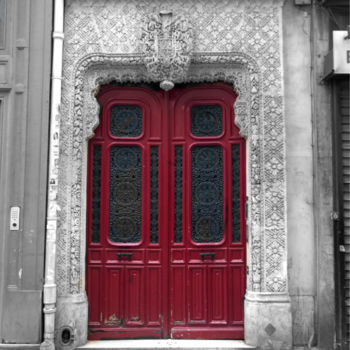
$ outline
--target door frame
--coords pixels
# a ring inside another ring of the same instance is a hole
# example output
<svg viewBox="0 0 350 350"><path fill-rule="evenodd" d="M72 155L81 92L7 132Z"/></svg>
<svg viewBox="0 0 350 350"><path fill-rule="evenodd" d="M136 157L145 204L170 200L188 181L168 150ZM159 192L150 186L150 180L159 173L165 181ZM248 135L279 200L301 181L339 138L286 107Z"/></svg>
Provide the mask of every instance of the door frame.
<svg viewBox="0 0 350 350"><path fill-rule="evenodd" d="M215 82L222 81L231 84L239 96L235 103L236 123L242 136L246 137L247 155L247 242L247 264L248 274L245 301L245 336L254 340L259 329L264 329L264 317L256 323L256 310L269 319L272 310L276 311L275 318L283 308L281 316L285 321L284 329L291 327L290 301L287 282L287 247L285 130L283 108L283 96L281 91L272 90L267 93L261 89L263 77L253 56L245 53L228 52L224 53L195 54L192 58L188 72L175 83ZM64 96L70 91L75 101L65 107L60 128L62 139L60 143L60 184L58 192L61 202L57 267L57 285L59 292L57 304L60 311L56 325L58 329L68 324L73 324L77 332L86 336L88 307L85 292L86 212L87 142L99 122L99 105L94 95L100 86L115 81L122 83L141 83L145 81L153 82L152 78L147 76L143 57L139 55L105 54L88 54L80 59L76 66L73 85L69 87Z"/></svg>
<svg viewBox="0 0 350 350"><path fill-rule="evenodd" d="M160 332L147 326L131 327L127 324L121 328L106 326L106 316L111 315L106 308L108 294L105 290L105 298L87 283L88 295L100 298L100 302L95 302L94 316L90 339L100 339L102 333L114 339L139 336L152 337L162 336L183 338L202 337L209 339L220 339L224 338L241 339L243 335L243 326L242 322L243 300L242 290L246 285L246 253L244 248L246 240L245 200L246 196L245 171L245 139L239 135L232 102L238 97L230 85L219 83L214 85L202 84L195 87L179 89L175 95L163 92L154 92L137 87L104 86L98 97L102 107L101 116L103 123L98 129L94 141L90 140L88 157L87 228L89 235L87 239L87 262L91 264L86 277L87 281L91 281L90 273L95 274L98 270L100 275L93 285L100 284L107 291L110 281L107 276L107 271L117 269L120 279L133 264L124 264L110 257L111 251L124 251L125 244L112 244L108 237L108 224L104 212L108 212L110 168L108 158L109 150L115 145L121 146L136 145L142 149L143 174L140 181L143 185L142 206L143 219L141 225L141 239L138 244L130 243L125 251L131 251L138 255L138 247L146 252L158 247L160 254L161 315ZM182 226L182 242L174 243L174 195L173 190L175 165L168 167L169 162L173 164L175 147L180 145L183 153L183 188L182 203L183 221L190 220L191 166L191 150L198 145L220 145L223 152L223 188L222 209L224 225L225 240L221 243L194 243L186 226ZM176 263L172 268L171 251L185 250L190 254L196 254L197 249L210 250L220 248L216 253L220 255L213 265L185 257L183 270L187 292L183 302L183 312L190 312L190 307L189 272L200 265L205 271L205 279L209 278L208 271L222 268L221 276L226 287L226 310L221 322L215 321L203 324L186 319L187 326L173 324L170 316L172 308L171 281L173 268L180 268ZM214 137L199 137L191 134L188 114L191 106L196 105L221 105L223 133ZM110 129L110 111L113 106L129 104L143 107L142 131L140 136L120 138L112 135ZM158 160L159 216L163 218L159 223L159 239L156 247L149 241L151 232L149 225L150 208L148 204L151 189L149 185L150 167L149 159L152 146L157 146L159 156ZM232 221L228 218L232 213L232 163L231 154L233 145L239 145L239 222L240 238L238 242L233 241L233 232ZM98 241L92 239L93 230L92 226L93 212L92 188L95 147L99 147L101 173L100 178L101 198L99 210L101 228ZM147 291L148 262L144 259L142 279ZM145 294L143 311L150 311L147 306L148 300ZM124 282L119 282L121 288L117 294L122 293ZM169 108L169 98L174 104L173 108ZM182 132L178 129L175 125L181 125ZM181 111L182 103L187 109ZM231 299L229 292L234 293ZM144 321L148 321L145 313ZM123 323L129 320L123 318ZM166 212L160 208L166 208ZM169 214L173 217L168 219Z"/></svg>

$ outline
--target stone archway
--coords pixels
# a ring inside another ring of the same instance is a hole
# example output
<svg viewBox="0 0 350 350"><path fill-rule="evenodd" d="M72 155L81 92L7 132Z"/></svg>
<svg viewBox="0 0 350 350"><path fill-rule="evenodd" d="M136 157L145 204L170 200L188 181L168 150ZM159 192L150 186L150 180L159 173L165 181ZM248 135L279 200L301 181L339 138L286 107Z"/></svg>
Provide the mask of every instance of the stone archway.
<svg viewBox="0 0 350 350"><path fill-rule="evenodd" d="M291 348L291 319L287 280L287 251L285 139L281 66L278 60L280 44L279 19L280 3L270 3L272 9L265 7L254 12L254 6L243 11L247 19L246 32L247 38L253 37L251 23L255 19L262 26L271 20L267 27L273 34L275 48L261 59L251 50L230 52L192 53L189 61L184 61L183 75L175 75L173 83L212 82L223 81L231 84L239 96L235 104L236 121L243 136L247 138L248 244L248 282L245 305L245 341L253 345L277 341L287 349ZM93 52L77 59L67 51L66 56L74 58L74 66L66 70L67 80L64 90L59 163L59 182L58 197L61 209L58 220L57 283L58 298L57 307L57 329L67 325L73 328L76 334L75 346L86 342L87 324L87 303L85 291L85 247L87 143L99 121L99 106L94 95L100 85L114 81L122 83L158 82L163 80L148 70L144 54L118 54ZM164 81L173 73L165 72ZM252 10L252 16L244 12ZM266 78L270 85L266 87Z"/></svg>
<svg viewBox="0 0 350 350"><path fill-rule="evenodd" d="M284 143L282 101L281 97L262 97L259 72L255 63L245 55L237 53L222 55L195 55L184 83L225 81L233 85L239 95L235 105L236 119L242 134L248 141L248 206L249 210L248 221L248 230L249 240L248 244L249 268L247 295L248 304L250 295L255 296L254 303L259 302L259 294L263 292L264 298L272 302L276 299L280 303L288 303L287 288L286 253L285 197L284 158ZM70 218L64 222L69 234L63 237L60 233L59 257L67 259L65 264L58 262L58 286L59 294L80 296L83 302L85 271L85 237L86 175L87 143L99 121L99 106L93 94L99 85L106 84L112 81L137 83L149 81L140 58L135 57L127 62L123 56L91 55L82 60L76 72L75 98L72 142L66 144L70 148L61 159L61 168L70 171L70 182L60 187L60 196L64 195L66 203L70 203ZM261 120L269 110L270 126L267 133ZM246 321L249 330L249 317ZM269 163L265 158L270 157Z"/></svg>

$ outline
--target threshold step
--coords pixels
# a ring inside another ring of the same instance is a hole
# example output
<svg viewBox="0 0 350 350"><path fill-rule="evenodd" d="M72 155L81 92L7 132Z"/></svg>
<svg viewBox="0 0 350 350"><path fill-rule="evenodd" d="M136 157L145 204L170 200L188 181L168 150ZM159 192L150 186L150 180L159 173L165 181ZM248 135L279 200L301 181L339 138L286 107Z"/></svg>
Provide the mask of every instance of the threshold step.
<svg viewBox="0 0 350 350"><path fill-rule="evenodd" d="M139 339L135 340L114 340L92 341L88 341L86 345L79 347L75 349L106 350L110 350L114 349L119 350L134 350L161 349L176 349L180 350L184 349L199 350L221 350L227 349L238 350L251 349L253 350L257 348L245 344L243 341L235 340L196 340L174 339Z"/></svg>

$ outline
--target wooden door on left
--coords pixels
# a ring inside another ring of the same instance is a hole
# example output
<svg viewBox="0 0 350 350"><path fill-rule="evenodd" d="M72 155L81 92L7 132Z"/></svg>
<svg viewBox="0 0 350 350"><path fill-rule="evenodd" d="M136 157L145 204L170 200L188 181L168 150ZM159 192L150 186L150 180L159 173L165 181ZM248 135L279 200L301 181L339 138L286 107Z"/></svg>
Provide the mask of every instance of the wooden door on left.
<svg viewBox="0 0 350 350"><path fill-rule="evenodd" d="M88 209L87 231L88 235L87 280L87 288L89 300L89 339L111 338L162 337L165 305L163 276L166 264L166 221L167 213L164 209L163 199L160 195L163 184L161 180L167 178L161 155L166 151L166 143L162 142L164 122L158 93L146 89L130 88L104 87L99 95L99 101L102 105L101 122L89 144L88 196Z"/></svg>

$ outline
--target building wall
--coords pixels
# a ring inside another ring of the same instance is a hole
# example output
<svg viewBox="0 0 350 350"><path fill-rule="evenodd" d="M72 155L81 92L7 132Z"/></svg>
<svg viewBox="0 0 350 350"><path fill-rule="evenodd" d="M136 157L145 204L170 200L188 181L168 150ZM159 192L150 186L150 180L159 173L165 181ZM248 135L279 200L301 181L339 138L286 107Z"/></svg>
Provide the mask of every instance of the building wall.
<svg viewBox="0 0 350 350"><path fill-rule="evenodd" d="M0 197L0 348L2 342L23 343L39 343L41 339L43 257L44 253L48 120L52 6L52 0L0 0ZM329 217L332 209L331 126L330 93L329 86L322 83L323 59L328 50L328 18L322 8L309 6L295 6L295 0L286 0L283 6L283 81L286 135L288 291L291 298L293 345L302 347L308 344L327 350L333 349L335 328L334 293L334 261L332 224ZM65 55L78 61L78 55L100 51L112 53L116 50L129 53L130 37L123 35L122 24L117 37L108 38L109 31L102 33L107 40L83 41L86 33L69 32ZM228 46L224 47L212 40L199 49L203 51L229 51L237 49L233 38L223 40ZM19 206L21 210L19 231L9 231L9 212L11 206ZM73 89L73 75L69 73L72 62L66 60L65 87ZM73 286L59 281L59 292L64 296L70 295ZM73 104L73 93L66 93L63 101L66 109ZM79 292L84 293L84 271L81 271L82 280L78 278ZM74 277L74 268L68 264L66 280ZM225 10L225 1L219 1L217 17ZM64 324L68 322L62 310L57 319ZM83 43L81 52L75 48L78 38ZM85 9L94 2L78 2ZM77 1L67 1L67 7L76 5ZM126 19L122 12L119 17L120 23ZM68 25L74 21L74 16L68 18ZM134 39L139 34L132 31ZM84 32L85 23L79 29ZM116 39L116 46L110 45Z"/></svg>
<svg viewBox="0 0 350 350"><path fill-rule="evenodd" d="M284 73L286 136L287 144L286 150L287 164L288 260L288 269L289 291L292 304L293 326L293 345L306 345L314 333L315 264L315 238L313 212L313 166L312 133L311 82L311 58L310 37L311 15L309 6L296 7L293 1L287 1L283 7L284 51Z"/></svg>
<svg viewBox="0 0 350 350"><path fill-rule="evenodd" d="M314 195L315 236L316 258L317 267L315 273L316 286L315 315L315 336L314 343L322 350L335 348L335 334L336 330L335 317L335 307L334 278L335 274L334 255L334 235L331 215L333 208L333 189L332 178L333 174L332 163L332 132L331 87L323 80L324 74L324 58L329 50L329 29L330 15L322 7L314 6L312 10L312 29L310 38L312 53L312 68L311 72L312 82L313 141Z"/></svg>
<svg viewBox="0 0 350 350"><path fill-rule="evenodd" d="M284 8L284 46L287 152L288 231L288 264L289 288L292 304L293 326L293 342L295 346L317 346L317 349L331 349L335 348L337 327L336 322L334 280L335 273L333 224L331 218L333 207L332 160L331 85L324 80L324 57L328 52L332 15L316 2L306 2L301 6L295 6L295 1L286 1Z"/></svg>
<svg viewBox="0 0 350 350"><path fill-rule="evenodd" d="M165 67L152 68L154 57L146 58L156 54L142 52L155 44L144 45L140 39L142 31L152 30L153 24L145 27L150 14L157 16L160 10L172 10L175 16L179 14L186 15L193 25L194 36L192 65L174 82L223 81L232 82L240 92L239 101L236 105L236 120L240 121L241 132L247 136L250 167L248 171L249 227L250 261L246 302L246 341L252 344L258 344L265 349L276 343L288 350L291 345L291 318L287 282L285 168L285 142L283 106L283 79L281 63L281 7L284 1L233 1L176 1L172 2L152 1L80 1L72 0L65 3L65 36L62 95L61 149L59 164L58 194L61 210L58 220L57 281L58 301L56 329L73 325L82 336L74 339L78 343L85 342L86 326L81 315L86 315L87 305L85 298L85 223L86 193L85 189L86 159L86 139L91 136L93 126L98 123L98 106L91 92L97 83L105 84L113 80L120 82L160 81L172 79L164 75Z"/></svg>
<svg viewBox="0 0 350 350"><path fill-rule="evenodd" d="M0 145L1 149L0 168L0 337L0 343L41 343L43 265L45 234L45 213L46 203L48 140L50 66L52 6L49 0L0 0ZM10 230L10 210L11 206L20 206L19 230Z"/></svg>

